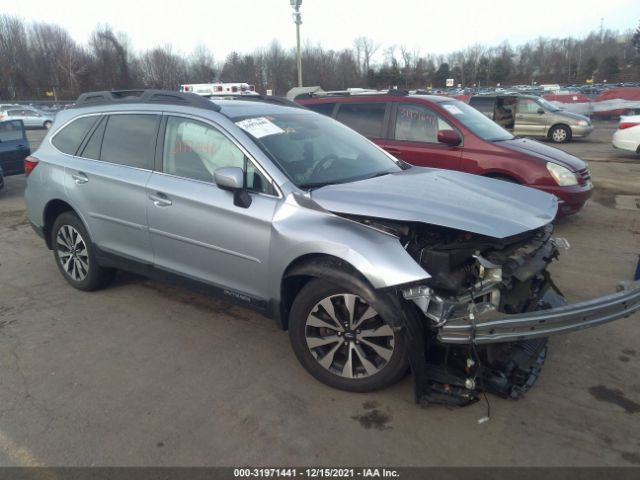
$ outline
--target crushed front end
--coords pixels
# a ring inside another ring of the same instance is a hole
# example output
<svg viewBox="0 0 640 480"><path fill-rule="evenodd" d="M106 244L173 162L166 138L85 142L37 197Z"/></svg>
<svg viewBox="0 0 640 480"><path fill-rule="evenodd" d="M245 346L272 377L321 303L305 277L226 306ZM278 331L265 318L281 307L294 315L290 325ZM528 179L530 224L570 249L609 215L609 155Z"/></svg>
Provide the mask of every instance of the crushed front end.
<svg viewBox="0 0 640 480"><path fill-rule="evenodd" d="M508 398L517 398L535 383L547 354L547 339L550 335L582 329L625 317L640 309L640 282L630 282L620 285L618 293L568 306L563 296L551 280L547 267L569 245L564 239L552 238L553 224L501 239L430 225L372 221L364 220L372 226L397 235L407 251L432 277L418 284L406 285L397 290L421 325L411 325L410 314L406 323L412 347L411 362L416 384L417 400L421 403L443 403L453 405L466 405L477 400L481 392L489 392Z"/></svg>

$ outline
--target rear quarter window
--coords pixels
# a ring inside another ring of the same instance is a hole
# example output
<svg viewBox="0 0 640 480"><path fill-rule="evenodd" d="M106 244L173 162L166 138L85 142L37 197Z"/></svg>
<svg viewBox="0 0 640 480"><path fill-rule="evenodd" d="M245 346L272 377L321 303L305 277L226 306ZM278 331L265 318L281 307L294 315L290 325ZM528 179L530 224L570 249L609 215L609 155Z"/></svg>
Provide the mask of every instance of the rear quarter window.
<svg viewBox="0 0 640 480"><path fill-rule="evenodd" d="M80 145L87 134L100 117L97 115L92 115L94 116L82 117L72 121L55 134L52 140L52 144L59 150L64 153L71 155L75 155Z"/></svg>

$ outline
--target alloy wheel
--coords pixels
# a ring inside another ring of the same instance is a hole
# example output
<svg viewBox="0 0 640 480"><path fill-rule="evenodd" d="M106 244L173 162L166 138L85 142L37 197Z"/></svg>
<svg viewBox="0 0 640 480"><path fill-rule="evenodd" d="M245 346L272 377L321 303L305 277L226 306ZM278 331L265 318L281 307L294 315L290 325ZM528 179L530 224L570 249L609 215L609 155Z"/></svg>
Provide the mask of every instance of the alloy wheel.
<svg viewBox="0 0 640 480"><path fill-rule="evenodd" d="M86 244L79 232L73 227L69 225L63 225L58 231L56 238L56 251L61 265L64 271L69 277L75 281L80 282L85 279L89 271L89 259Z"/></svg>
<svg viewBox="0 0 640 480"><path fill-rule="evenodd" d="M377 312L360 297L352 294L338 294L326 298L317 303L312 309L306 320L305 333L307 346L318 364L335 375L347 378L365 378L380 372L390 360L394 352L395 338L393 330L382 319Z"/></svg>

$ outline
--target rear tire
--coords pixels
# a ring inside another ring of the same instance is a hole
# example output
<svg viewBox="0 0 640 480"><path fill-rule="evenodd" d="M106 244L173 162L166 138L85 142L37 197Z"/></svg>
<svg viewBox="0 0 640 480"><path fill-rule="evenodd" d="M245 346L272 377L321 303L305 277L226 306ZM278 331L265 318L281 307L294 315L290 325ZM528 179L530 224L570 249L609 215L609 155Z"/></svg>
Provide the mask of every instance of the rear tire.
<svg viewBox="0 0 640 480"><path fill-rule="evenodd" d="M82 222L75 213L67 211L58 216L53 224L51 242L54 258L61 274L70 285L80 290L87 291L92 291L104 286L112 280L115 274L115 270L99 266L95 256L95 250L88 233Z"/></svg>
<svg viewBox="0 0 640 480"><path fill-rule="evenodd" d="M403 377L409 367L407 345L403 333L394 331L364 299L365 295L356 285L340 285L321 279L314 279L305 285L293 302L289 318L289 334L292 347L298 359L307 371L322 383L338 389L356 392L369 392L385 388L395 383ZM375 301L384 302L383 298Z"/></svg>
<svg viewBox="0 0 640 480"><path fill-rule="evenodd" d="M52 124L52 122L50 121L45 121L43 125L44 128L48 130L49 129L51 128Z"/></svg>
<svg viewBox="0 0 640 480"><path fill-rule="evenodd" d="M566 143L570 141L572 136L572 133L570 128L563 125L557 125L550 130L549 134L549 138L555 143Z"/></svg>

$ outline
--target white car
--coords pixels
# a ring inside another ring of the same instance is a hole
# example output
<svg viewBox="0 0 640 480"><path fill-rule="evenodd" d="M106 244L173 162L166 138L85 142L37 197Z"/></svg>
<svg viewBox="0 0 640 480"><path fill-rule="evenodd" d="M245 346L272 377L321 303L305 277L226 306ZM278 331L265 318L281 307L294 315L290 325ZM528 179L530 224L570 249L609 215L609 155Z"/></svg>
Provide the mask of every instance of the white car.
<svg viewBox="0 0 640 480"><path fill-rule="evenodd" d="M621 116L618 130L614 133L612 142L613 148L631 151L636 153L640 153L640 115L636 115L632 116Z"/></svg>

